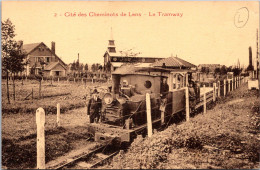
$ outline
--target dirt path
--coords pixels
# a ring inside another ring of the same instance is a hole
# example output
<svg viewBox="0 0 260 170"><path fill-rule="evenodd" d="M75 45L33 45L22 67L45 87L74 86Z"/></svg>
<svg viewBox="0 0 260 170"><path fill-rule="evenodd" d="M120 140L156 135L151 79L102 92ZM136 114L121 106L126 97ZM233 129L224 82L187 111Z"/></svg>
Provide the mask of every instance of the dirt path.
<svg viewBox="0 0 260 170"><path fill-rule="evenodd" d="M115 168L119 169L123 168L141 168L145 169L149 168L180 169L235 169L239 168L246 169L259 168L259 119L260 115L259 108L260 103L257 91L247 91L247 84L244 85L232 92L225 98L220 99L214 108L208 110L206 114L199 114L192 118L188 122L184 122L177 126L173 125L162 132L155 133L151 139L139 137L134 141L129 149L126 153L123 152L114 158L112 165L103 168Z"/></svg>

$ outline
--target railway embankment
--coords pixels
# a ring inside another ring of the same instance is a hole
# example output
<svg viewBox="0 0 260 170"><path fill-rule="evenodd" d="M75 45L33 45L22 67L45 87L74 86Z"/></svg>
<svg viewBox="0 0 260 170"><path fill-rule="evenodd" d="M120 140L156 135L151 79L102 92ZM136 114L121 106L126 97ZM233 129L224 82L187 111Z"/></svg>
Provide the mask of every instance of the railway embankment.
<svg viewBox="0 0 260 170"><path fill-rule="evenodd" d="M200 113L191 118L189 122L183 122L178 125L174 124L170 126L165 130L161 132L155 132L151 138L143 138L140 136L135 140L127 151L121 151L118 155L114 157L112 163L103 168L125 168L130 169L143 168L141 169L150 168L193 169L197 168L210 169L234 169L239 168L246 169L259 168L259 152L260 144L259 128L260 112L259 107L260 103L259 98L259 91L247 89L247 84L244 84L234 91L230 92L225 98L219 98L215 106L208 110L206 114Z"/></svg>

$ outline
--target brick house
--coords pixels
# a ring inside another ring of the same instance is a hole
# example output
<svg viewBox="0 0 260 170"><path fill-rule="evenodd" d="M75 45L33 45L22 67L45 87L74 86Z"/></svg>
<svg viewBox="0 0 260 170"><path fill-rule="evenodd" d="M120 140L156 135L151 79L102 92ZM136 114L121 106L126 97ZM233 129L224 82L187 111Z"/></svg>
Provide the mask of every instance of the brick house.
<svg viewBox="0 0 260 170"><path fill-rule="evenodd" d="M24 45L22 41L19 41L21 48L27 55L26 59L29 63L24 67L26 67L24 72L22 74L27 76L33 74L39 74L39 70L41 70L43 66L44 70L44 75L45 77L52 76L66 76L67 68L66 64L56 55L55 50L55 42L51 42L51 49L48 47L42 42L39 43L25 44ZM43 64L41 66L41 63L45 63Z"/></svg>

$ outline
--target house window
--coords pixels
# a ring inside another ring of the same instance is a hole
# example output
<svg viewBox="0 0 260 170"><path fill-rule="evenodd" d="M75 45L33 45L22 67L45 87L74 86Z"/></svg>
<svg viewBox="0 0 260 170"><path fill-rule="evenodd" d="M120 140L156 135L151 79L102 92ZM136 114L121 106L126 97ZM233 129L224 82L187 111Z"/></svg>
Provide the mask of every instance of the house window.
<svg viewBox="0 0 260 170"><path fill-rule="evenodd" d="M37 48L40 50L38 51L44 51L44 48L42 47Z"/></svg>
<svg viewBox="0 0 260 170"><path fill-rule="evenodd" d="M109 40L109 45L114 45L114 41Z"/></svg>
<svg viewBox="0 0 260 170"><path fill-rule="evenodd" d="M46 59L46 62L50 62L50 58L48 56Z"/></svg>

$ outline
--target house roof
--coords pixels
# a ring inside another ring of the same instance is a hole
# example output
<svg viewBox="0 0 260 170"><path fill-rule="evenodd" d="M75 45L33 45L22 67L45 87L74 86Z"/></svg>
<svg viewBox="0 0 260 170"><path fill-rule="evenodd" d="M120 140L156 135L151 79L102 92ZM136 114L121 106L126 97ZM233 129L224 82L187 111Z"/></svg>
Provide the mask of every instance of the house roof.
<svg viewBox="0 0 260 170"><path fill-rule="evenodd" d="M165 66L168 67L176 68L185 67L187 68L196 67L196 65L194 65L184 60L177 57L168 57L170 58L166 58L153 63L152 65L151 63L151 66L158 67L162 67L163 63L165 63Z"/></svg>
<svg viewBox="0 0 260 170"><path fill-rule="evenodd" d="M42 44L48 48L50 50L51 54L52 52L48 47L49 46L47 46L42 42L38 43L24 44L22 47L24 48L22 50L26 52L28 54L34 50L36 48ZM65 67L66 65L56 54L52 54L54 55L59 59L59 62L60 60Z"/></svg>
<svg viewBox="0 0 260 170"><path fill-rule="evenodd" d="M27 53L29 53L39 46L41 43L33 43L29 44L24 44L23 46L23 50Z"/></svg>
<svg viewBox="0 0 260 170"><path fill-rule="evenodd" d="M45 70L51 70L58 64L60 64L66 71L66 68L61 64L59 63L61 62L52 62L48 64L44 69Z"/></svg>

